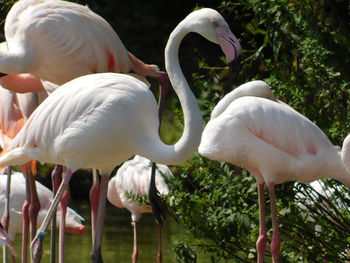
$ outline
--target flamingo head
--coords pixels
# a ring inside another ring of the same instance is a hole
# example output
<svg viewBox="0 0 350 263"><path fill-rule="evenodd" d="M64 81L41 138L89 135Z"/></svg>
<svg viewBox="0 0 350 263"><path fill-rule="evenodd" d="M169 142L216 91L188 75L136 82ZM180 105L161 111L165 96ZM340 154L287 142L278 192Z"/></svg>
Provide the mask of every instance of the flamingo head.
<svg viewBox="0 0 350 263"><path fill-rule="evenodd" d="M83 218L73 210L70 208L68 208L67 211L66 219L65 230L66 233L77 234L77 235L85 233L86 229L86 227L82 224L84 220L84 218ZM57 215L57 218L60 218L61 214L61 212L59 208ZM58 227L60 221L58 219Z"/></svg>
<svg viewBox="0 0 350 263"><path fill-rule="evenodd" d="M216 10L208 8L204 8L193 12L186 17L182 22L187 26L189 31L198 33L210 41L220 46L226 58L227 62L232 70L237 72L233 73L238 73L240 63L242 54L242 49L241 45L235 35L231 31L226 21Z"/></svg>

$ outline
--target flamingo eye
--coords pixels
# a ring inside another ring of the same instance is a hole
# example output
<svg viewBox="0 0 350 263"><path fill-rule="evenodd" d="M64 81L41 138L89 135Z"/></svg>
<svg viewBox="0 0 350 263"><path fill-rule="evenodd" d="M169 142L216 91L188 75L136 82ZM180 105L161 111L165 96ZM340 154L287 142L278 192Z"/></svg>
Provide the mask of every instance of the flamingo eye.
<svg viewBox="0 0 350 263"><path fill-rule="evenodd" d="M216 27L220 25L219 24L217 21L213 21L212 24L215 28Z"/></svg>

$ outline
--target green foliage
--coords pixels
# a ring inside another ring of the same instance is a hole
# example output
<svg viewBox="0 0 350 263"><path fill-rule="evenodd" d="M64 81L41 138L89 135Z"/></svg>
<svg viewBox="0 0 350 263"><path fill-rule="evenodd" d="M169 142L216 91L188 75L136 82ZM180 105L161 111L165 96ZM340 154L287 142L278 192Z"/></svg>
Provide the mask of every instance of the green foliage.
<svg viewBox="0 0 350 263"><path fill-rule="evenodd" d="M196 255L192 249L187 243L179 241L174 241L173 244L173 249L175 252L177 262L191 263L195 263L196 261Z"/></svg>

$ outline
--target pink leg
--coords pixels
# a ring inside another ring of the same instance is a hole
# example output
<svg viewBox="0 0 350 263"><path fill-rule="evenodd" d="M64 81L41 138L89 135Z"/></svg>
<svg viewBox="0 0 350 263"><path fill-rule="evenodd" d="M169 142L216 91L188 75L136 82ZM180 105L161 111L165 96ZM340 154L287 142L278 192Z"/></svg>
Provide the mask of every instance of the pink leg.
<svg viewBox="0 0 350 263"><path fill-rule="evenodd" d="M132 223L134 230L134 241L133 250L132 259L132 263L136 263L137 262L138 254L138 230L137 232L138 228L138 222L132 222Z"/></svg>
<svg viewBox="0 0 350 263"><path fill-rule="evenodd" d="M51 245L50 252L51 250L50 259L50 263L55 263L56 259L56 227L57 223L56 216L57 212L55 209L53 216L51 224L51 234L50 247ZM53 192L55 196L62 180L62 174L63 168L61 165L57 165L54 169L51 176Z"/></svg>
<svg viewBox="0 0 350 263"><path fill-rule="evenodd" d="M100 190L100 186L99 175L97 170L93 170L93 184L90 190L89 194L91 209L91 219L92 235L92 239L94 243L95 232L96 224L96 219L98 207L99 194Z"/></svg>
<svg viewBox="0 0 350 263"><path fill-rule="evenodd" d="M37 191L36 189L35 180L35 175L33 175L31 169L28 169L28 173L30 189L30 200L29 211L30 225L31 239L32 241L35 236L35 235L37 227L37 218L40 208L40 204Z"/></svg>
<svg viewBox="0 0 350 263"><path fill-rule="evenodd" d="M264 263L265 248L266 248L267 241L267 237L266 230L267 230L266 225L266 211L265 204L264 187L264 183L257 184L258 188L259 208L259 236L257 241L256 244L257 253L258 257L257 259L257 263Z"/></svg>
<svg viewBox="0 0 350 263"><path fill-rule="evenodd" d="M70 179L71 179L73 172L69 169L68 168L65 175L63 178L62 182L52 203L47 213L41 226L38 230L36 235L31 244L32 252L32 258L34 263L39 263L41 259L42 253L42 241L45 235L46 235L46 231L51 220L54 214L54 212L58 205L65 190L68 188Z"/></svg>
<svg viewBox="0 0 350 263"><path fill-rule="evenodd" d="M156 259L157 263L162 263L162 254L161 239L161 225L159 224L157 224L157 228L158 242L158 249Z"/></svg>
<svg viewBox="0 0 350 263"><path fill-rule="evenodd" d="M11 184L11 167L7 167L5 174L7 174L6 191L6 201L5 205L4 212L1 219L1 223L5 231L8 231L10 216L10 202Z"/></svg>
<svg viewBox="0 0 350 263"><path fill-rule="evenodd" d="M97 215L96 220L95 234L92 253L92 261L95 263L102 263L103 261L101 253L102 230L103 228L104 218L106 205L107 195L107 190L109 178L109 175L107 175L103 174L102 176L101 174L100 191L99 198Z"/></svg>
<svg viewBox="0 0 350 263"><path fill-rule="evenodd" d="M5 231L8 232L10 217L10 203L11 183L11 168L12 167L8 166L5 171L4 174L7 174L6 191L6 200L3 214L1 219L1 223ZM3 261L6 262L7 262L7 247L5 246L3 246Z"/></svg>
<svg viewBox="0 0 350 263"><path fill-rule="evenodd" d="M275 184L273 183L269 183L269 192L271 208L272 221L273 233L272 240L270 246L271 253L272 255L273 263L279 263L280 251L280 247L281 243L280 234L277 217L276 201L275 194Z"/></svg>
<svg viewBox="0 0 350 263"><path fill-rule="evenodd" d="M61 201L61 217L60 221L59 238L59 263L63 263L64 261L64 245L65 225L66 215L67 211L68 203L70 195L69 189L66 189L63 194Z"/></svg>
<svg viewBox="0 0 350 263"><path fill-rule="evenodd" d="M27 262L28 247L29 229L29 215L30 195L30 187L29 178L25 168L24 167L23 171L26 184L26 198L23 204L22 209L23 226L22 237L22 262L25 263Z"/></svg>

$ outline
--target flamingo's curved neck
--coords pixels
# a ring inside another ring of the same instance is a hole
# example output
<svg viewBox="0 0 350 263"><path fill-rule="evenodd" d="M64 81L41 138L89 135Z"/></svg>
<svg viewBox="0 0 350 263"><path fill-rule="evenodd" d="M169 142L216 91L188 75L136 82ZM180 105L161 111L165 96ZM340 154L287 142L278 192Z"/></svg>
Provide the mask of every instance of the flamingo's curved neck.
<svg viewBox="0 0 350 263"><path fill-rule="evenodd" d="M10 74L18 74L26 72L29 72L30 67L32 67L28 62L27 58L20 52L2 51L1 49L0 54L0 71L1 73ZM34 65L34 61L33 59L33 63Z"/></svg>
<svg viewBox="0 0 350 263"><path fill-rule="evenodd" d="M197 101L188 84L180 67L178 56L178 52L180 44L185 35L190 32L186 29L186 24L183 20L175 29L170 36L165 49L165 62L166 70L169 76L172 85L180 101L184 116L184 130L182 135L178 142L174 145L168 145L162 144L157 147L157 152L153 152L151 151L144 155L146 157L158 163L167 164L178 164L186 161L197 149L199 145L203 126L203 121Z"/></svg>

